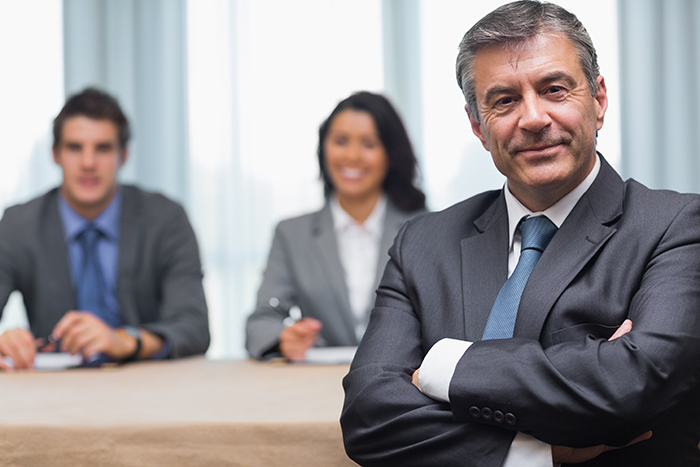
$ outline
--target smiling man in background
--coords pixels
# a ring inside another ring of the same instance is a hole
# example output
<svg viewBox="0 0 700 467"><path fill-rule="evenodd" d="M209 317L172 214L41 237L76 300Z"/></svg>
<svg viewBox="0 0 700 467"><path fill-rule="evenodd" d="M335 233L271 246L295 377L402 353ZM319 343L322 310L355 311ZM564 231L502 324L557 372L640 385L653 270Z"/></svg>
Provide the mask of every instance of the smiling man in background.
<svg viewBox="0 0 700 467"><path fill-rule="evenodd" d="M36 352L59 349L74 354L80 353L88 362L116 361L121 362L151 358L172 358L205 352L209 343L208 321L197 242L185 213L179 205L160 195L117 183L117 173L128 157L129 124L118 103L112 96L95 89L88 89L69 98L54 122L53 160L63 169L62 186L25 204L8 208L0 223L0 313L12 291L19 290L23 296L30 328L9 330L0 335L0 357L10 357L13 366L0 358L0 368L32 368Z"/></svg>

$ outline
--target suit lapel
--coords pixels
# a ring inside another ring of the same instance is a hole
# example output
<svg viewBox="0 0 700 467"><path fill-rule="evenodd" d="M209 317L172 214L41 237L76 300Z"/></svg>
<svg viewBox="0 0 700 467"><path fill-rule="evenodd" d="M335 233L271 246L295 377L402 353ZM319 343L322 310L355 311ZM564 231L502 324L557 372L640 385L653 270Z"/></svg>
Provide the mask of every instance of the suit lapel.
<svg viewBox="0 0 700 467"><path fill-rule="evenodd" d="M557 300L567 287L616 231L610 224L619 218L622 212L622 204L624 196L624 184L620 178L601 156L601 169L594 183L578 202L550 243L532 272L522 296L514 332L515 336L539 339L546 318Z"/></svg>
<svg viewBox="0 0 700 467"><path fill-rule="evenodd" d="M471 341L480 341L491 309L498 293L507 277L508 245L508 220L504 197L502 191L496 200L474 223L475 231L468 237L461 241L462 269L462 285L465 321L465 339Z"/></svg>
<svg viewBox="0 0 700 467"><path fill-rule="evenodd" d="M136 269L143 245L139 240L142 236L143 224L144 220L142 214L138 191L132 187L122 186L123 193L122 210L120 217L119 248L119 253L117 275L117 295L122 317L125 323L135 325L140 324L135 299L136 295L135 290Z"/></svg>
<svg viewBox="0 0 700 467"><path fill-rule="evenodd" d="M323 275L328 284L329 289L339 310L339 315L345 326L350 341L356 341L354 319L350 308L348 291L345 282L343 268L340 261L337 240L333 227L333 222L329 204L326 204L323 209L315 214L312 220L311 252L319 263L324 273Z"/></svg>
<svg viewBox="0 0 700 467"><path fill-rule="evenodd" d="M53 190L47 195L45 204L43 208L44 212L43 217L44 228L40 234L42 239L40 244L45 246L44 253L47 270L57 272L46 285L49 290L44 291L52 296L56 304L54 308L62 313L76 308L75 297L71 271L63 226L58 207L58 190ZM63 315L53 317L57 321Z"/></svg>

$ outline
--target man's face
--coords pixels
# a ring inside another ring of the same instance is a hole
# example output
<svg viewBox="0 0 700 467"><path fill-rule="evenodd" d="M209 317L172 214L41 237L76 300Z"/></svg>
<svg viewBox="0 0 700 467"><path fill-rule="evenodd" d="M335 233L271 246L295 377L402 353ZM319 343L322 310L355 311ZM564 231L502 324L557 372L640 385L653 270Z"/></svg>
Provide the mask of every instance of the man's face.
<svg viewBox="0 0 700 467"><path fill-rule="evenodd" d="M475 57L475 87L480 123L470 115L472 130L491 154L497 169L507 177L510 190L519 201L534 212L544 210L567 194L586 178L595 164L595 134L602 127L607 106L606 86L602 77L598 77L599 89L592 97L574 46L568 40L558 35L549 34L535 36L516 48L505 48L500 45L488 46L478 51Z"/></svg>
<svg viewBox="0 0 700 467"><path fill-rule="evenodd" d="M121 148L119 144L117 126L109 120L95 120L82 116L76 116L66 120L63 126L60 142L54 149L54 161L63 169L63 182L60 190L70 205L81 215L89 219L94 219L111 201L117 189L117 171L126 160L126 150Z"/></svg>

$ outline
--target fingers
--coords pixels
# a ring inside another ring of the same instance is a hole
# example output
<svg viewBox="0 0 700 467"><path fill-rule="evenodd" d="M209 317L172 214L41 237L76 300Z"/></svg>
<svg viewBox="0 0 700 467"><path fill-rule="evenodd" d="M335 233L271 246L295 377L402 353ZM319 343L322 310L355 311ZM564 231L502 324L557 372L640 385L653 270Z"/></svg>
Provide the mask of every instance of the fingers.
<svg viewBox="0 0 700 467"><path fill-rule="evenodd" d="M68 311L59 321L53 329L52 334L56 340L63 340L63 335L67 329L72 328L76 322L80 321L85 313L76 311Z"/></svg>
<svg viewBox="0 0 700 467"><path fill-rule="evenodd" d="M43 353L48 353L55 352L56 348L56 343L52 340L50 335L48 342L42 338L37 338L35 341L35 345L38 350L38 352Z"/></svg>
<svg viewBox="0 0 700 467"><path fill-rule="evenodd" d="M648 431L637 437L625 445L618 447L607 446L607 445L603 446L603 453L611 450L623 449L643 441L650 439L652 436L652 431Z"/></svg>
<svg viewBox="0 0 700 467"><path fill-rule="evenodd" d="M86 357L94 353L107 351L110 347L113 341L113 330L101 320L92 314L87 312L69 311L55 326L52 334L56 339L60 339L61 343L61 350L73 354L81 353Z"/></svg>
<svg viewBox="0 0 700 467"><path fill-rule="evenodd" d="M640 442L647 440L652 437L652 432L648 431L636 438L626 445L621 447L614 447L606 445L600 445L583 448L574 448L559 446L552 446L552 455L554 463L560 463L575 464L585 462L594 458L607 451L625 448Z"/></svg>
<svg viewBox="0 0 700 467"><path fill-rule="evenodd" d="M420 391L419 376L420 368L419 368L413 373L412 377L412 381L413 385L417 387Z"/></svg>
<svg viewBox="0 0 700 467"><path fill-rule="evenodd" d="M631 320L627 319L626 319L609 339L609 341L612 341L631 331L632 329L633 324Z"/></svg>
<svg viewBox="0 0 700 467"><path fill-rule="evenodd" d="M321 322L313 318L307 317L296 322L293 326L295 326L298 331L307 335L316 334L320 331L323 326Z"/></svg>
<svg viewBox="0 0 700 467"><path fill-rule="evenodd" d="M14 368L19 369L26 369L33 368L33 364L36 353L36 346L34 337L31 332L25 329L15 329L4 332L0 337L0 357L5 356L10 357L14 363ZM7 371L13 369L0 358L0 368Z"/></svg>
<svg viewBox="0 0 700 467"><path fill-rule="evenodd" d="M633 440L624 447L627 447L649 439L652 437L653 433L652 431L647 431Z"/></svg>
<svg viewBox="0 0 700 467"><path fill-rule="evenodd" d="M303 318L292 325L285 328L280 335L280 349L284 357L293 361L299 361L304 359L306 352L315 342L322 326L321 322L312 318Z"/></svg>

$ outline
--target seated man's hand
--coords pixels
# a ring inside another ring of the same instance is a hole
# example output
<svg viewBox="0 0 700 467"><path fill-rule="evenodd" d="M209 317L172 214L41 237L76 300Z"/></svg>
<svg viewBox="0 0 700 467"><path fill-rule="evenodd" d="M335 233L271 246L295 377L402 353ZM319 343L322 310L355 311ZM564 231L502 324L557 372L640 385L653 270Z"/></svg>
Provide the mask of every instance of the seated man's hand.
<svg viewBox="0 0 700 467"><path fill-rule="evenodd" d="M37 351L37 347L41 340L35 339L31 332L25 329L18 328L6 331L0 336L0 368L7 371L11 371L13 369L3 361L2 357L10 357L14 362L14 369L28 369L33 368L34 359Z"/></svg>
<svg viewBox="0 0 700 467"><path fill-rule="evenodd" d="M299 361L304 359L307 350L313 346L322 327L322 323L316 319L307 317L302 319L287 327L280 333L280 350L283 356L292 361Z"/></svg>
<svg viewBox="0 0 700 467"><path fill-rule="evenodd" d="M61 341L61 350L73 354L81 353L86 358L97 353L102 353L118 360L125 358L133 353L135 346L135 339L123 333L119 333L93 314L88 312L80 311L69 311L55 326L52 333L55 338Z"/></svg>

